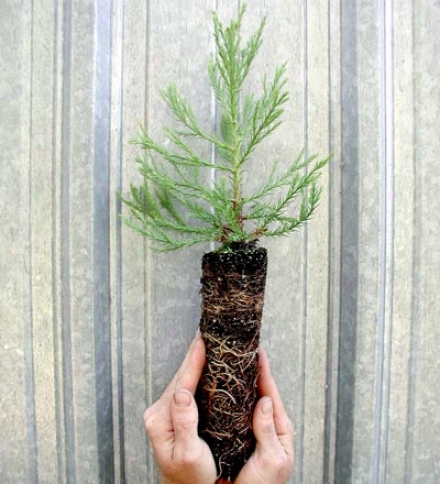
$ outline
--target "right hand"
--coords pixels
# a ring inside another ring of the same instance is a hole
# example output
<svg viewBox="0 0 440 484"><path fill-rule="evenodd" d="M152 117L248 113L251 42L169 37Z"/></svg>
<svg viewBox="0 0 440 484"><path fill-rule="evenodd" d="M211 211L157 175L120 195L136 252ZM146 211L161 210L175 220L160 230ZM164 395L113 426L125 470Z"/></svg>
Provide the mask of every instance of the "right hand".
<svg viewBox="0 0 440 484"><path fill-rule="evenodd" d="M284 407L275 382L270 371L268 359L264 350L260 349L259 358L260 373L258 383L259 392L261 397L256 406L253 417L253 430L257 441L255 451L242 469L233 484L284 484L293 470L294 461L293 442L293 428ZM219 484L228 482L219 479Z"/></svg>

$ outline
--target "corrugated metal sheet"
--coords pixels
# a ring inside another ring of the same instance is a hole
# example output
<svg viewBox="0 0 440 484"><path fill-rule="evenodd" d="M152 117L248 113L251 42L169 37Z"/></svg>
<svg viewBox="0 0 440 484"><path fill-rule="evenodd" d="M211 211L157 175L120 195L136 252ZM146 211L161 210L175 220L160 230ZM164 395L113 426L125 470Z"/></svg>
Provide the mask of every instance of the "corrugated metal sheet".
<svg viewBox="0 0 440 484"><path fill-rule="evenodd" d="M212 49L211 10L215 8L224 19L236 13L239 1L31 0L1 0L0 5L1 69L0 162L0 479L1 483L154 483L158 478L142 424L143 409L158 397L177 368L196 329L199 312L198 282L201 253L209 247L164 256L152 253L141 238L122 226L119 217L121 206L114 194L136 179L135 148L128 143L142 120L160 140L162 123L170 121L157 92L171 80L185 93L208 128L216 124L216 107L207 85L206 60ZM440 4L438 0L314 0L254 0L246 18L246 30L252 30L265 12L269 15L262 52L253 77L287 59L291 97L283 126L260 151L251 172L263 174L275 156L288 160L306 145L308 152L335 153L324 179L324 198L317 216L304 231L268 245L270 261L263 336L282 395L296 428L296 471L289 483L435 484L440 478L439 280L440 268L440 166L437 159L440 148Z"/></svg>

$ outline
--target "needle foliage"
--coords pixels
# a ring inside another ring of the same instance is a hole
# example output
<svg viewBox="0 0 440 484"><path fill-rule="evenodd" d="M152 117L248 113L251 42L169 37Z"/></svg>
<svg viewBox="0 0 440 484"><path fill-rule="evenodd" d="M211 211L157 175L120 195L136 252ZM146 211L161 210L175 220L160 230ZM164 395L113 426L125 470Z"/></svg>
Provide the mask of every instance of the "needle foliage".
<svg viewBox="0 0 440 484"><path fill-rule="evenodd" d="M167 107L177 120L178 127L164 127L167 143L160 144L141 126L139 136L132 142L140 147L140 153L136 160L143 179L142 185L131 184L129 196L121 198L128 208L131 216L122 218L125 223L151 240L156 250L169 251L206 242L217 242L220 250L227 250L232 246L253 242L263 236L268 237L287 235L311 218L317 207L322 192L317 181L328 159L318 160L316 156L306 157L302 151L287 169L280 170L278 161L274 160L266 178L252 194L243 194L243 172L259 144L279 127L284 107L289 97L286 87L286 64L279 66L270 80L264 77L260 94L243 94L243 87L262 43L265 18L244 45L240 34L245 7L240 10L238 17L225 26L214 12L213 19L216 54L211 56L208 65L210 83L220 109L219 132L209 132L202 127L190 105L172 83L160 93ZM215 148L216 157L205 158L195 147L200 146L200 140ZM287 209L295 206L294 215Z"/></svg>

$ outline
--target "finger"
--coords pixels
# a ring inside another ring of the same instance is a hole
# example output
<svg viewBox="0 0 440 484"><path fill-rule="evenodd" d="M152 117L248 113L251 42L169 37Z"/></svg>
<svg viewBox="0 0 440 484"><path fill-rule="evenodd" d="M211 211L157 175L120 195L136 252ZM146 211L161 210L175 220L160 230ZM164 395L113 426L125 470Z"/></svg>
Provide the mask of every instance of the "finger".
<svg viewBox="0 0 440 484"><path fill-rule="evenodd" d="M253 422L253 429L257 442L257 451L261 451L264 453L269 453L275 455L283 455L284 451L276 431L274 419L274 407L272 398L268 396L264 396L258 401L254 411Z"/></svg>
<svg viewBox="0 0 440 484"><path fill-rule="evenodd" d="M197 333L189 348L186 356L179 369L164 392L163 395L164 398L171 398L177 389L184 388L194 394L201 376L206 359L205 345L199 333Z"/></svg>
<svg viewBox="0 0 440 484"><path fill-rule="evenodd" d="M194 394L198 382L206 359L205 352L205 346L199 334L197 334L190 346L187 354L179 369L160 398L144 412L144 423L147 431L151 439L164 438L169 432L173 432L173 422L170 409L171 402L176 389L180 388L185 388Z"/></svg>
<svg viewBox="0 0 440 484"><path fill-rule="evenodd" d="M274 402L272 398L268 396L264 396L258 401L254 411L253 420L253 429L257 442L255 451L240 473L236 481L237 484L247 484L250 482L259 483L268 482L285 483L293 467L293 453L287 451L285 447L280 440L275 427L274 414Z"/></svg>
<svg viewBox="0 0 440 484"><path fill-rule="evenodd" d="M173 422L175 436L174 459L181 461L188 461L195 452L199 443L198 430L198 409L194 398L191 392L182 388L175 392L171 405L171 414Z"/></svg>

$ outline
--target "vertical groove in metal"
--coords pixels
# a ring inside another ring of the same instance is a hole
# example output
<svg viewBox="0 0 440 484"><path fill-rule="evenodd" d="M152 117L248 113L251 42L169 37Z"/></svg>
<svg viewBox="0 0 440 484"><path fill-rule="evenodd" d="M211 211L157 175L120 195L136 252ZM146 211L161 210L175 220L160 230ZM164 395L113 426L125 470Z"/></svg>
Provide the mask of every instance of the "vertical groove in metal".
<svg viewBox="0 0 440 484"><path fill-rule="evenodd" d="M152 255L147 241L143 237L143 244L145 257L144 266L144 297L145 351L144 371L146 386L146 403L149 407L152 403L152 397L153 390L152 383L152 339L153 335L152 320L152 299L151 288L148 280L152 273ZM150 126L149 120L150 94L150 84L151 40L152 31L151 26L151 1L148 0L146 4L146 43L145 47L146 51L145 68L145 105L144 120L147 131ZM154 482L154 461L151 447L148 443L148 439L145 432L146 446L146 459L149 482Z"/></svg>
<svg viewBox="0 0 440 484"><path fill-rule="evenodd" d="M120 484L124 484L126 479L125 460L125 451L124 442L125 438L124 427L124 400L123 396L124 388L123 365L123 350L122 339L123 335L122 320L122 236L121 218L120 217L122 208L120 199L116 197L115 238L115 253L116 279L115 283L116 315L116 336L117 340L115 346L117 353L116 357L117 375L116 379L117 383L118 416L117 420L118 424L117 432L119 441L119 457L120 474L119 476ZM120 49L120 63L118 67L118 92L116 102L117 107L116 124L115 129L117 144L115 162L115 176L116 192L120 193L122 189L122 165L123 143L122 137L123 129L123 77L124 55L124 0L120 0L118 13L119 19L119 29L117 33L117 37Z"/></svg>
<svg viewBox="0 0 440 484"><path fill-rule="evenodd" d="M350 484L352 475L354 408L355 368L356 356L356 330L359 262L358 257L359 220L358 215L359 205L358 104L357 79L358 75L357 68L357 3L350 0L342 0L341 7L341 70L342 136L341 143L342 163L341 238L340 319L338 377L338 397L335 475L335 484Z"/></svg>
<svg viewBox="0 0 440 484"><path fill-rule="evenodd" d="M374 426L373 473L373 484L378 484L381 446L381 426L382 422L381 415L383 400L384 366L384 356L385 320L386 288L387 254L387 219L386 180L387 172L386 168L388 144L387 131L387 105L386 101L387 91L385 85L386 81L386 73L387 51L386 45L387 29L385 18L385 0L379 0L378 4L379 44L379 70L380 74L379 125L380 148L379 173L379 202L380 206L379 221L379 280L377 334L376 349L377 357L375 385Z"/></svg>
<svg viewBox="0 0 440 484"><path fill-rule="evenodd" d="M332 284L335 280L330 279L327 295L328 317L327 315L328 327L327 339L326 372L325 378L326 384L325 407L324 438L323 477L322 484L330 484L334 465L333 459L335 450L332 446L334 442L334 395L335 391L333 387L334 359L338 349L334 339L337 332L336 313L335 303L332 291ZM334 0L329 0L328 19L328 55L329 77L328 87L329 97L328 101L329 109L329 124L328 128L329 138L329 153L333 153L338 143L335 139L335 127L334 98L335 92L333 47L334 41L334 27L332 19ZM331 277L338 272L338 261L334 259L339 249L333 235L337 221L335 215L335 208L339 200L335 201L332 195L334 192L330 189L336 183L335 176L335 165L340 162L334 157L329 165L329 188L328 231L329 235L328 258L328 273Z"/></svg>
<svg viewBox="0 0 440 484"><path fill-rule="evenodd" d="M301 269L302 279L302 306L301 311L302 329L301 356L300 360L301 368L300 375L302 375L300 390L300 416L297 453L299 451L298 460L298 471L297 473L299 482L303 482L304 466L305 421L305 399L306 393L305 380L304 376L306 371L306 353L307 331L307 227L303 227L302 250L302 265ZM304 156L308 157L308 126L307 107L308 103L307 68L308 59L307 38L308 33L307 24L307 0L302 0L302 23L303 27L302 44L302 56L303 88L302 93L303 111L303 117L302 121L305 151Z"/></svg>
<svg viewBox="0 0 440 484"><path fill-rule="evenodd" d="M63 402L65 445L66 479L67 484L76 484L75 437L74 433L73 394L72 367L71 334L71 319L70 311L71 307L70 280L70 236L69 232L70 210L70 198L69 194L70 184L69 168L70 160L70 95L71 65L72 7L71 0L64 0L63 19L63 29L62 106L61 159L61 185L60 189L61 225L61 327L62 352L63 380Z"/></svg>
<svg viewBox="0 0 440 484"><path fill-rule="evenodd" d="M418 122L417 101L416 64L416 46L417 36L415 23L416 11L416 0L412 0L411 5L413 22L411 35L412 41L412 54L411 58L412 64L413 82L412 86L413 112L413 138L412 142L413 150L413 172L414 186L413 201L414 213L413 218L415 226L414 232L413 249L412 259L413 263L412 270L413 291L411 295L412 306L409 363L408 386L408 400L407 404L408 412L405 441L405 452L406 456L405 465L405 484L412 484L412 479L413 469L412 465L413 461L414 431L417 384L417 375L420 322L420 279L421 241L420 237L421 231L421 219L422 207L420 194L422 189L420 185L420 176L417 161L417 149L418 135L417 128Z"/></svg>
<svg viewBox="0 0 440 484"><path fill-rule="evenodd" d="M62 483L65 478L65 469L64 465L65 461L63 454L64 435L62 422L63 418L62 404L63 396L61 381L63 377L58 363L61 362L62 354L59 342L60 338L59 314L61 309L58 303L60 294L58 288L58 254L59 250L58 233L59 216L60 210L57 195L59 187L59 180L60 172L57 161L58 151L58 146L62 140L58 140L57 131L58 110L59 104L57 95L59 86L58 80L59 64L58 60L59 50L59 29L60 25L59 16L59 5L57 2L54 7L54 49L53 72L54 85L53 98L53 121L52 134L53 138L52 153L52 210L53 214L52 237L52 276L53 324L54 372L54 385L56 430L57 474L57 482Z"/></svg>
<svg viewBox="0 0 440 484"><path fill-rule="evenodd" d="M29 87L27 122L28 135L27 174L22 180L26 194L25 198L27 205L26 210L22 210L23 243L24 241L23 260L23 319L24 341L24 376L26 411L26 425L28 464L28 475L29 483L36 484L38 480L38 465L36 431L34 362L33 353L33 319L32 280L32 157L33 107L33 70L34 56L33 1L31 1L28 12L30 29L29 36Z"/></svg>
<svg viewBox="0 0 440 484"><path fill-rule="evenodd" d="M393 26L393 0L381 0L379 10L380 40L381 118L380 122L381 138L380 193L380 230L381 242L380 252L379 313L377 343L378 365L377 363L374 447L374 482L386 483L386 462L388 435L388 414L390 394L391 348L393 301L393 285L394 257L393 247L394 233L394 211L393 207L394 193L393 177L394 173L394 115Z"/></svg>
<svg viewBox="0 0 440 484"><path fill-rule="evenodd" d="M93 185L93 283L94 338L96 393L96 409L99 482L103 484L110 484L114 483L112 385L111 362L110 275L109 263L110 239L109 227L110 219L109 183L110 179L110 107L111 65L112 1L99 0L95 1L95 15L94 90L93 97L94 101L93 124L94 146Z"/></svg>

